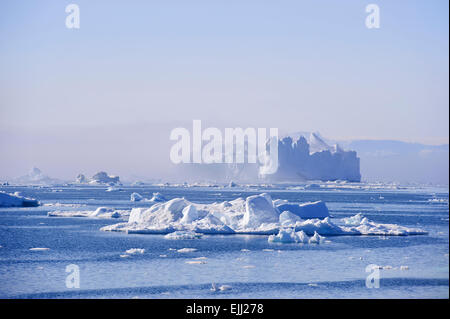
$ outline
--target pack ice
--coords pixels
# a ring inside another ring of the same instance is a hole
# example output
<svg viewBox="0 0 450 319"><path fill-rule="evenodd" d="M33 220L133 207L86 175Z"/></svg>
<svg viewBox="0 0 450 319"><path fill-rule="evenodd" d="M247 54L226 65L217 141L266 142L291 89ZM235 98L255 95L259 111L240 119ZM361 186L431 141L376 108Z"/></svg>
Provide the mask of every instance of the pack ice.
<svg viewBox="0 0 450 319"><path fill-rule="evenodd" d="M401 235L424 234L425 232L419 229L413 229L391 224L379 224L357 215L347 220L339 220L340 225L331 221L326 204L321 201L299 204L289 203L283 200L272 200L269 194L264 194L250 196L245 199L240 198L230 201L208 204L193 203L183 198L175 198L166 202L157 203L149 208L132 208L128 221L103 227L102 231L121 231L130 233L157 234L172 234L176 239L181 232L200 234L259 234L276 235L281 238L273 241L284 242L283 238L293 237L293 243L305 240L305 236L313 236L312 242L320 242L320 236L341 235ZM292 232L302 232L293 236Z"/></svg>
<svg viewBox="0 0 450 319"><path fill-rule="evenodd" d="M37 200L33 199L26 198L18 195L19 194L9 194L4 192L0 192L0 207L35 207L39 206L39 202Z"/></svg>

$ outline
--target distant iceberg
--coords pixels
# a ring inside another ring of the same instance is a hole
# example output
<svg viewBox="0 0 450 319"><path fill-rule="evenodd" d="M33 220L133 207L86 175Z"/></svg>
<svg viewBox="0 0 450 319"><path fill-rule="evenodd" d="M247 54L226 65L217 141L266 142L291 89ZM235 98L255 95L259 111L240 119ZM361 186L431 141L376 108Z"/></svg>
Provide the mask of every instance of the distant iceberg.
<svg viewBox="0 0 450 319"><path fill-rule="evenodd" d="M37 200L33 199L26 198L15 194L8 194L4 192L0 192L0 207L35 207L39 206L39 202Z"/></svg>

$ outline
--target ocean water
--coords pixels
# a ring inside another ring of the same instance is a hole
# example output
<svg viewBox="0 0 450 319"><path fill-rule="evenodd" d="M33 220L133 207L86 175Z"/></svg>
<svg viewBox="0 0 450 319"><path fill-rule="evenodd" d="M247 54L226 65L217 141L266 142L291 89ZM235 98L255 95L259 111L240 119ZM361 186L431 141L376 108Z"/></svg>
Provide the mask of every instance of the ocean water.
<svg viewBox="0 0 450 319"><path fill-rule="evenodd" d="M35 198L45 205L34 208L0 208L0 298L449 298L449 223L448 188L415 187L395 188L384 186L331 187L307 190L282 187L223 188L219 187L121 187L121 191L106 192L106 187L85 186L21 187L4 186L0 189L9 193L18 192L23 196ZM160 192L167 198L184 197L192 202L211 203L267 192L275 199L286 199L292 202L324 200L334 220L361 213L372 221L425 229L428 235L390 237L382 236L327 236L328 243L319 245L283 244L269 243L264 235L204 235L201 239L185 240L169 240L160 235L127 234L98 231L102 226L117 223L119 219L73 218L47 217L47 212L54 210L94 210L100 206L122 209L150 206L150 203L134 203L129 200L132 192L137 192L149 199L154 192ZM366 272L366 267L372 264L383 266L379 273L379 288L368 288L365 281L372 272ZM68 265L75 265L79 268L80 288L67 288L66 280L71 273L65 271ZM124 258L125 251L132 248L144 248L145 253ZM212 284L231 286L227 291L211 291ZM176 251L182 248L196 248L194 252L182 253ZM42 251L31 251L35 247L50 248ZM51 206L58 203L77 206ZM187 263L194 260L205 263Z"/></svg>

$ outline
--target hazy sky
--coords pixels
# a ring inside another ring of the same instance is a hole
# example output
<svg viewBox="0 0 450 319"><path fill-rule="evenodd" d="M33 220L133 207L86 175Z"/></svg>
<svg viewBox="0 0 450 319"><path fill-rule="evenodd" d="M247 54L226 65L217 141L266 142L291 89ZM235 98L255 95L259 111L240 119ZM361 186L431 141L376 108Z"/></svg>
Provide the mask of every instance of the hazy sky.
<svg viewBox="0 0 450 319"><path fill-rule="evenodd" d="M283 131L319 131L324 136L335 139L361 138L402 140L436 144L448 142L449 91L448 0L346 1L263 1L259 0L197 1L105 1L1 0L0 6L0 148L8 154L10 162L3 158L1 176L31 165L51 166L51 158L57 156L58 148L86 156L96 149L91 138L101 130L107 137L112 130L126 143L131 143L140 133L127 129L132 126L147 127L162 124L170 128L175 121L190 122L194 119L201 119L214 126L234 126L277 127ZM80 29L66 29L65 6L74 2L80 6ZM367 29L365 6L374 2L380 6L381 29ZM7 149L15 138L46 149L44 153ZM141 137L139 148L152 149L154 139L168 141L168 131ZM114 148L114 140L106 144ZM106 137L99 144L104 148Z"/></svg>

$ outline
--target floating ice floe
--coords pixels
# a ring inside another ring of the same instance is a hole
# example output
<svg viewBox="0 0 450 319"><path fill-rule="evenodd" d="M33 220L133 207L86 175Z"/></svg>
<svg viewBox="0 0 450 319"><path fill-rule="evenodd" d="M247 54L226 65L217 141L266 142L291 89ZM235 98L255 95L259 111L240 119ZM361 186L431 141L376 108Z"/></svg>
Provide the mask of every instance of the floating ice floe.
<svg viewBox="0 0 450 319"><path fill-rule="evenodd" d="M342 219L346 225L350 225L349 227L343 226L342 230L350 234L353 233L361 235L372 235L395 236L418 235L427 234L427 232L421 229L415 228L409 228L402 226L394 224L384 224L378 223L371 221L364 217L360 213L354 216Z"/></svg>
<svg viewBox="0 0 450 319"><path fill-rule="evenodd" d="M37 200L19 196L19 194L9 194L4 192L0 192L0 207L36 207L40 205L38 201Z"/></svg>
<svg viewBox="0 0 450 319"><path fill-rule="evenodd" d="M47 216L52 217L80 217L103 218L121 218L126 217L130 215L130 210L117 210L113 208L104 207L100 207L93 211L56 211L48 212Z"/></svg>
<svg viewBox="0 0 450 319"><path fill-rule="evenodd" d="M302 230L295 232L294 229L281 229L277 235L270 235L268 239L269 242L280 243L299 243L308 244L306 243L314 244L319 244L324 241L324 237L320 236L317 232L314 232L314 236L310 237Z"/></svg>
<svg viewBox="0 0 450 319"><path fill-rule="evenodd" d="M158 192L154 193L153 192L153 196L150 200L150 201L155 202L163 202L167 200L165 198L162 194Z"/></svg>
<svg viewBox="0 0 450 319"><path fill-rule="evenodd" d="M145 198L141 195L139 193L133 192L130 197L130 200L136 202L140 201L149 202L162 202L166 201L166 200L162 194L158 192L157 193L153 193L153 197L151 199L147 199Z"/></svg>
<svg viewBox="0 0 450 319"><path fill-rule="evenodd" d="M131 197L130 200L136 202L143 200L143 198L139 193L133 192L130 197Z"/></svg>
<svg viewBox="0 0 450 319"><path fill-rule="evenodd" d="M31 251L46 251L50 250L50 248L40 247L34 247L36 248L32 248L28 249Z"/></svg>
<svg viewBox="0 0 450 319"><path fill-rule="evenodd" d="M168 239L177 240L194 239L198 239L202 237L202 234L200 234L190 231L175 231L164 236L164 238Z"/></svg>
<svg viewBox="0 0 450 319"><path fill-rule="evenodd" d="M136 208L132 209L128 222L102 227L103 231L121 231L133 233L165 234L183 230L206 234L230 234L237 233L260 234L275 234L280 227L280 215L282 224L297 222L304 216L322 218L328 215L328 210L324 202L318 202L288 205L285 201L273 201L268 193L246 197L246 199L240 198L231 201L209 204L198 204L190 202L183 198L176 198L166 202L158 203L149 208ZM280 214L280 206L289 213Z"/></svg>
<svg viewBox="0 0 450 319"><path fill-rule="evenodd" d="M124 189L113 186L109 186L106 190L106 192L116 192L121 191Z"/></svg>
<svg viewBox="0 0 450 319"><path fill-rule="evenodd" d="M427 234L422 229L409 228L393 224L381 224L370 221L360 214L339 220L337 224L331 221L326 203L319 201L310 203L294 204L278 200L273 201L269 194L261 194L219 203L205 204L193 203L183 198L175 198L166 202L157 203L149 208L132 208L128 221L103 227L102 231L121 231L131 233L154 234L166 234L183 231L205 234L259 234L274 235L279 233L280 229L291 228L296 232L302 231L309 236L315 236L315 232L321 236L352 235L410 235ZM283 239L289 235L280 234Z"/></svg>

